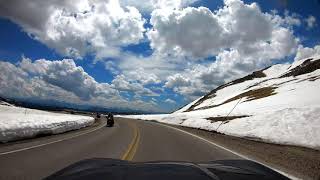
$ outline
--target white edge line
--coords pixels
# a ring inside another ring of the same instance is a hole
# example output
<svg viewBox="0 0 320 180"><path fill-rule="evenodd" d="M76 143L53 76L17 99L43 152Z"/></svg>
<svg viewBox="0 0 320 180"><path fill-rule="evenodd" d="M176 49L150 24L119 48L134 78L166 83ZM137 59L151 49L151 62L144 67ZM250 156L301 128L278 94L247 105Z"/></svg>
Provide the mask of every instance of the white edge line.
<svg viewBox="0 0 320 180"><path fill-rule="evenodd" d="M106 125L104 124L103 126L99 127L96 128L89 131L84 132L82 133L76 134L72 136L68 137L53 141L50 142L37 145L23 148L9 151L3 152L0 153L0 156L3 155L19 152L27 150L36 148L52 144L63 141L77 137L83 135L93 132L99 129L100 129Z"/></svg>
<svg viewBox="0 0 320 180"><path fill-rule="evenodd" d="M301 180L301 178L296 177L292 175L282 171L270 166L258 161L248 157L249 156L246 156L237 152L231 150L227 148L217 144L204 138L194 134L188 132L165 124L159 123L157 123L163 126L165 126L176 130L187 134L200 139L210 144L218 147L234 154L245 159L255 162L259 164L261 164L283 175L291 179L296 180Z"/></svg>

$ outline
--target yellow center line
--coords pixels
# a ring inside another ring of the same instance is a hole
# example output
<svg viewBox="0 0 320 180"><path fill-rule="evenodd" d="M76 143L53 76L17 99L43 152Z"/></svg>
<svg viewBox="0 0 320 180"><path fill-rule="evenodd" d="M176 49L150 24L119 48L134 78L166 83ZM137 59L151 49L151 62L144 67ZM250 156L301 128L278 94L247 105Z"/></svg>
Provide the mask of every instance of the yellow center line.
<svg viewBox="0 0 320 180"><path fill-rule="evenodd" d="M140 134L138 129L136 125L132 125L134 130L134 137L129 146L128 147L127 151L125 152L121 158L123 160L131 161L133 158L137 150L139 144L140 138Z"/></svg>

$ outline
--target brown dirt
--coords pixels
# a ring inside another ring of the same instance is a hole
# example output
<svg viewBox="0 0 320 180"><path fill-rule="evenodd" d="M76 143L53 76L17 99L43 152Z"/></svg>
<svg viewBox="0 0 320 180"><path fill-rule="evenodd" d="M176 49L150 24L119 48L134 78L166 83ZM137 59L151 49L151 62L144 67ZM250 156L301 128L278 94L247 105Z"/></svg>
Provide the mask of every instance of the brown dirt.
<svg viewBox="0 0 320 180"><path fill-rule="evenodd" d="M294 76L298 76L304 74L310 73L318 69L320 69L320 59L316 60L314 60L311 58L312 59L308 59L305 61L300 65L290 70L291 71L281 76L280 77L280 78Z"/></svg>
<svg viewBox="0 0 320 180"><path fill-rule="evenodd" d="M307 79L310 81L315 81L319 79L320 79L320 76L314 76Z"/></svg>
<svg viewBox="0 0 320 180"><path fill-rule="evenodd" d="M293 79L286 81L276 84L278 86L282 85L283 84L289 83L290 82L298 80L296 79Z"/></svg>
<svg viewBox="0 0 320 180"><path fill-rule="evenodd" d="M248 99L245 101L250 101L258 99L260 99L271 96L276 94L276 92L274 90L278 87L264 87L259 89L253 90L251 90L242 94L242 96L246 97L247 95Z"/></svg>
<svg viewBox="0 0 320 180"><path fill-rule="evenodd" d="M250 117L246 115L242 116L226 116L228 117L224 116L216 117L211 117L205 119L212 121L213 122L224 121L222 122L227 121L228 121L239 118Z"/></svg>
<svg viewBox="0 0 320 180"><path fill-rule="evenodd" d="M319 79L320 79L320 76L312 76L305 79L302 79L296 82L297 83L299 83L305 81L315 81Z"/></svg>
<svg viewBox="0 0 320 180"><path fill-rule="evenodd" d="M244 102L263 98L277 94L276 93L274 90L278 87L264 87L262 88L256 89L247 91L236 96L227 100L222 103L216 105L208 106L196 109L194 110L200 110L212 108L217 107L230 102L237 100L241 98L247 97L248 99Z"/></svg>

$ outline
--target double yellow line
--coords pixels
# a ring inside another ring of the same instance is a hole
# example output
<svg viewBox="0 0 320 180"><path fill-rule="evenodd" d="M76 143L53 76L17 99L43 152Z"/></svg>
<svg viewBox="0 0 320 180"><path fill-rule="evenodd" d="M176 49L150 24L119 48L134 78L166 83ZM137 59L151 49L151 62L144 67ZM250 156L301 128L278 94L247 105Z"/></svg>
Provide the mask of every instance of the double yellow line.
<svg viewBox="0 0 320 180"><path fill-rule="evenodd" d="M139 143L140 139L140 133L136 125L133 125L130 123L134 130L134 137L130 144L129 145L127 150L123 155L121 158L123 160L131 161L133 158L138 148Z"/></svg>

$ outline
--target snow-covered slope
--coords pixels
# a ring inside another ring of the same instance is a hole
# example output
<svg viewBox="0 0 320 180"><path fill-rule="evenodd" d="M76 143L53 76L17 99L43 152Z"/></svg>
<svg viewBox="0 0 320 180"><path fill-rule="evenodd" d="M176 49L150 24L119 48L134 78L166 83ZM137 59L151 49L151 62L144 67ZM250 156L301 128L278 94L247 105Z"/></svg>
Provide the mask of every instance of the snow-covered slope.
<svg viewBox="0 0 320 180"><path fill-rule="evenodd" d="M217 131L225 134L269 142L309 147L311 148L320 149L320 81L320 56L315 56L295 62L291 64L279 64L253 73L247 76L223 85L213 90L208 94L198 99L177 111L171 114L161 115L152 115L132 116L130 117L148 120L150 119L168 123Z"/></svg>
<svg viewBox="0 0 320 180"><path fill-rule="evenodd" d="M185 106L182 107L174 112L175 113L180 113L185 111L189 109L191 106L202 98L203 98L203 96L199 98L190 103Z"/></svg>
<svg viewBox="0 0 320 180"><path fill-rule="evenodd" d="M51 134L55 134L77 129L88 126L94 123L94 118L86 116L72 115L66 114L54 113L43 111L25 108L17 107L6 102L0 100L0 142L6 142L21 139L33 137L39 135Z"/></svg>

